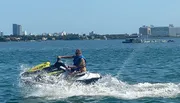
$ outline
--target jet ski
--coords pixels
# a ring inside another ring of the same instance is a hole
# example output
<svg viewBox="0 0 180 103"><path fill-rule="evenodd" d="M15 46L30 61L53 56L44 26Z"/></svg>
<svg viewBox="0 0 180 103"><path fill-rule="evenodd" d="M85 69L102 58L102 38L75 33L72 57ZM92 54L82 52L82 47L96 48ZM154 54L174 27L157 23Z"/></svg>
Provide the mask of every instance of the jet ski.
<svg viewBox="0 0 180 103"><path fill-rule="evenodd" d="M55 76L56 77L61 77L61 79L64 79L70 81L80 82L85 84L89 84L94 83L99 79L101 78L101 75L97 73L93 73L87 72L80 73L74 72L72 73L68 70L66 65L59 59L57 59L56 63L53 65L50 64L50 62L45 62L38 65L28 70L21 74L21 76L26 77L30 77L35 75L35 80L38 81L42 80L43 79L43 75Z"/></svg>

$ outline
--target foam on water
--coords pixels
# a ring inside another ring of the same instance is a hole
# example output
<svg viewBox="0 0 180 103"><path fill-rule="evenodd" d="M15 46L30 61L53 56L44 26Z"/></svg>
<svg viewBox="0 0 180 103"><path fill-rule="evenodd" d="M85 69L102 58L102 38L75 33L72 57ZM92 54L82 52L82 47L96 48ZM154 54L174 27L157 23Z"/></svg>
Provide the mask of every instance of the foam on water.
<svg viewBox="0 0 180 103"><path fill-rule="evenodd" d="M20 64L20 74L21 74L31 68L29 65L25 64Z"/></svg>
<svg viewBox="0 0 180 103"><path fill-rule="evenodd" d="M39 83L37 82L33 84L30 88L26 85L28 84L21 84L25 91L26 97L42 97L48 99L53 99L66 98L74 96L109 96L117 98L126 99L136 99L146 97L158 97L169 98L173 98L177 97L180 93L180 84L170 83L142 83L134 84L132 85L117 79L118 78L113 77L110 75L105 75L98 81L94 84L90 85L84 85L80 83L74 82L68 82L64 80L53 77L46 76L43 81L47 81L52 80L56 82L52 83L47 83L49 82Z"/></svg>

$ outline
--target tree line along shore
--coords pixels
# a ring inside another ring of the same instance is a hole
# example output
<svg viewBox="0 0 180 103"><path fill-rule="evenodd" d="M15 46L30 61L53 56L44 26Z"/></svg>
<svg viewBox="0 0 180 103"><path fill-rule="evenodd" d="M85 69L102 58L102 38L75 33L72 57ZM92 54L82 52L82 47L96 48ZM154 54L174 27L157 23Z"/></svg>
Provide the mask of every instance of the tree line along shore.
<svg viewBox="0 0 180 103"><path fill-rule="evenodd" d="M90 35L82 34L84 35L74 34L69 34L65 35L53 35L55 36L49 35L5 35L0 37L0 42L16 41L39 41L54 40L106 40L121 39L132 38L136 38L139 36L137 35L120 34L114 34L98 35L99 34L94 35Z"/></svg>

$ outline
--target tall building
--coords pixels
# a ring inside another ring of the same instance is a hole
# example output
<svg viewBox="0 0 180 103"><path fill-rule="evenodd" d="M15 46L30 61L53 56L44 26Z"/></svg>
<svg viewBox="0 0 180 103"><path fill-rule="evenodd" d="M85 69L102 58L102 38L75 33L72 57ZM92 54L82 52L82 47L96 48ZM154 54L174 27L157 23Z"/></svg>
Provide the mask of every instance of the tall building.
<svg viewBox="0 0 180 103"><path fill-rule="evenodd" d="M0 36L3 36L3 32L1 30L0 32Z"/></svg>
<svg viewBox="0 0 180 103"><path fill-rule="evenodd" d="M169 26L169 35L172 36L180 36L180 27L174 27L171 23Z"/></svg>
<svg viewBox="0 0 180 103"><path fill-rule="evenodd" d="M172 37L180 36L180 27L174 27L171 23L169 26L161 27L157 27L151 28L152 37L153 36L174 36Z"/></svg>
<svg viewBox="0 0 180 103"><path fill-rule="evenodd" d="M139 28L139 34L143 35L141 36L148 35L156 37L161 37L176 36L180 36L180 27L174 27L173 24L168 25L170 26L164 26L156 27L152 26L148 27L149 26L143 26Z"/></svg>
<svg viewBox="0 0 180 103"><path fill-rule="evenodd" d="M167 26L168 27L164 26L166 27L153 27L151 28L151 32L152 36L165 37L169 36L169 27Z"/></svg>
<svg viewBox="0 0 180 103"><path fill-rule="evenodd" d="M22 26L17 24L13 24L13 35L22 35Z"/></svg>
<svg viewBox="0 0 180 103"><path fill-rule="evenodd" d="M143 26L139 28L139 34L144 35L150 35L151 33L151 28L147 26Z"/></svg>

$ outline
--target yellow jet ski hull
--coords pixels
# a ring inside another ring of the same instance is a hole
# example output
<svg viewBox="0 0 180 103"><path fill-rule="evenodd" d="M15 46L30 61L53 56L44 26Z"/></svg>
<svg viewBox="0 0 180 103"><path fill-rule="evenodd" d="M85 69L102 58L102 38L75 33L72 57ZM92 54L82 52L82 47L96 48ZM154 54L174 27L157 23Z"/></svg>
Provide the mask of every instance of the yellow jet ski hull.
<svg viewBox="0 0 180 103"><path fill-rule="evenodd" d="M50 62L45 62L43 63L42 63L28 70L27 72L31 72L40 71L45 68L50 67Z"/></svg>

